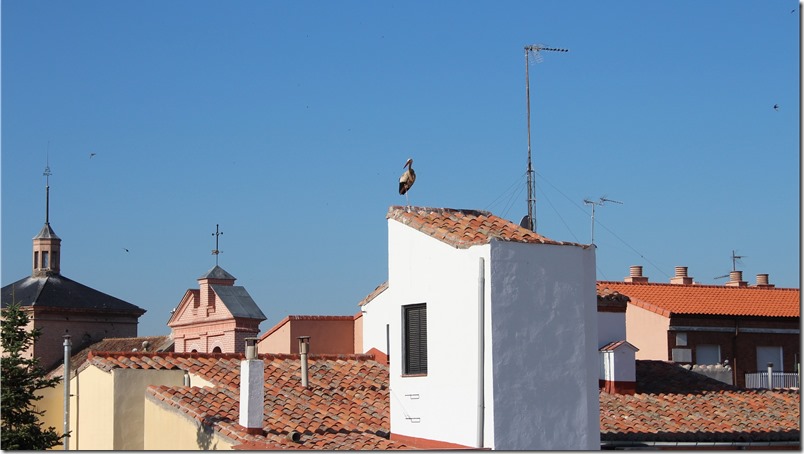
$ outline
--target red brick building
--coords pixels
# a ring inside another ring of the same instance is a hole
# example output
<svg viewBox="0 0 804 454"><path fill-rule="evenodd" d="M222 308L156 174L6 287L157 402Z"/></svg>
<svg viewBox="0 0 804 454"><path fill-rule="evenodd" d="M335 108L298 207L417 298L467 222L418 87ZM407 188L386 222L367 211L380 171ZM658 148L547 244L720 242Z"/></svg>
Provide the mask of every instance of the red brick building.
<svg viewBox="0 0 804 454"><path fill-rule="evenodd" d="M188 289L168 322L175 344L175 352L225 353L244 352L246 338L257 337L260 324L266 317L243 286L234 286L236 278L217 265L198 279L199 289Z"/></svg>
<svg viewBox="0 0 804 454"><path fill-rule="evenodd" d="M672 361L679 364L702 365L728 362L733 371L733 383L741 387L745 386L745 374L766 371L768 363L772 363L775 372L795 372L800 361L800 289L778 288L768 283L767 275L759 275L755 286L743 281L741 271L732 271L729 282L722 286L696 284L687 274L687 267L676 267L676 276L668 283L649 283L647 277L642 276L641 267L632 267L631 274L624 282L598 281L598 292L613 291L630 297L626 314L627 340L639 349L636 359Z"/></svg>

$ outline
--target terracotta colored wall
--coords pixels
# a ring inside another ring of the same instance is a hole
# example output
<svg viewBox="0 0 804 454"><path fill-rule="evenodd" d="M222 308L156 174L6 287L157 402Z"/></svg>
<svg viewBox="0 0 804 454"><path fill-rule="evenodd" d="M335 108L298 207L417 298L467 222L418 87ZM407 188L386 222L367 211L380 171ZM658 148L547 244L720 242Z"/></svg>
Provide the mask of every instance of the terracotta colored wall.
<svg viewBox="0 0 804 454"><path fill-rule="evenodd" d="M273 353L298 354L298 336L310 336L310 354L352 354L356 352L362 352L362 339L356 341L355 336L356 328L355 320L350 316L346 317L338 316L290 316L288 321L266 336L258 344L259 353Z"/></svg>
<svg viewBox="0 0 804 454"><path fill-rule="evenodd" d="M669 319L660 315L631 304L629 304L626 313L626 327L627 341L640 350L636 354L636 359L645 360L669 360L668 351L667 338L666 334L669 326Z"/></svg>

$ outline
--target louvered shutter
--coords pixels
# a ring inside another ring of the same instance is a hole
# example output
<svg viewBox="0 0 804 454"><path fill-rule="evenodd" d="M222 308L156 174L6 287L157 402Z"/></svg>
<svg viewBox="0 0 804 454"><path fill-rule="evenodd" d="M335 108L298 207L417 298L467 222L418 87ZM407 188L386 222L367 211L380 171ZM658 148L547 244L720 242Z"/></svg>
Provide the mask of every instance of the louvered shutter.
<svg viewBox="0 0 804 454"><path fill-rule="evenodd" d="M405 333L405 374L423 374L427 373L427 323L426 304L418 304L404 307Z"/></svg>

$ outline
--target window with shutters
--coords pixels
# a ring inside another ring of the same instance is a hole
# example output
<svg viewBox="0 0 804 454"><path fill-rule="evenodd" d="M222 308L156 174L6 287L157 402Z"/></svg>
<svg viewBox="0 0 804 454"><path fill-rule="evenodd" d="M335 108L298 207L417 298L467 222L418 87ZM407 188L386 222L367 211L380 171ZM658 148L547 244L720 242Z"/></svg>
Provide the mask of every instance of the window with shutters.
<svg viewBox="0 0 804 454"><path fill-rule="evenodd" d="M403 373L407 375L427 374L427 321L426 304L414 304L416 305L403 306L403 325L404 367Z"/></svg>

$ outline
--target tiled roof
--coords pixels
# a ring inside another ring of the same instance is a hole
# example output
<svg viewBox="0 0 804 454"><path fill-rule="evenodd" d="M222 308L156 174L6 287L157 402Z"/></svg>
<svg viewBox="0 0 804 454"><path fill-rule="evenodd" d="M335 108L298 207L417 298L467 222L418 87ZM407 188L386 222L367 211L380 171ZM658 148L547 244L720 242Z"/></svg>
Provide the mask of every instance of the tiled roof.
<svg viewBox="0 0 804 454"><path fill-rule="evenodd" d="M216 285L214 284L210 286L216 294L220 300L234 317L252 319L263 321L267 318L244 287L240 286Z"/></svg>
<svg viewBox="0 0 804 454"><path fill-rule="evenodd" d="M118 353L92 353L89 360L102 369L125 368L185 369L213 383L214 387L150 386L146 392L147 397L206 424L223 436L232 440L239 449L348 449L353 450L406 449L412 447L387 438L390 432L388 369L366 355L310 355L309 388L301 388L299 355L259 355L265 362L265 435L249 435L239 424L239 369L243 354L159 353L123 352ZM635 395L600 393L600 416L601 438L602 442L685 442L794 441L800 439L800 396L797 390L741 390L669 362L657 361L636 361L637 382ZM302 434L299 442L292 442L287 435L294 431Z"/></svg>
<svg viewBox="0 0 804 454"><path fill-rule="evenodd" d="M520 226L512 222L485 211L460 209L391 206L386 217L400 222L410 227L457 248L466 248L477 245L487 244L493 239L512 242L563 245L589 247L586 245L552 240Z"/></svg>
<svg viewBox="0 0 804 454"><path fill-rule="evenodd" d="M89 360L100 369L127 368L185 369L214 384L213 388L152 386L147 389L147 398L158 401L214 428L219 433L235 442L268 449L406 449L405 444L389 440L390 428L388 368L374 361L371 355L309 355L309 388L300 387L300 363L298 355L259 355L265 362L265 435L249 435L239 424L239 407L240 361L245 357L241 354L215 354L181 353L158 354L124 352L120 353L93 353ZM292 431L300 432L302 439L294 443L287 436Z"/></svg>
<svg viewBox="0 0 804 454"><path fill-rule="evenodd" d="M624 340L619 341L615 341L605 345L598 350L602 352L607 351L613 351L617 349L622 346L626 346L630 348L635 351L639 351L640 350L628 342Z"/></svg>
<svg viewBox="0 0 804 454"><path fill-rule="evenodd" d="M388 282L386 281L379 285L370 293L362 300L357 305L362 306L370 302L383 292L388 289Z"/></svg>
<svg viewBox="0 0 804 454"><path fill-rule="evenodd" d="M153 352L173 352L173 340L168 336L147 336L145 337L121 338L107 338L90 345L87 347L79 350L74 347L70 361L72 370L76 370L83 369L86 362L91 351L102 352L130 352L136 350L141 352L144 342L149 342L148 351ZM47 375L50 377L63 376L63 363Z"/></svg>
<svg viewBox="0 0 804 454"><path fill-rule="evenodd" d="M619 395L600 392L601 429L601 441L704 442L730 442L791 441L800 440L800 395L798 390L744 390L740 391L709 391L697 394L647 394Z"/></svg>
<svg viewBox="0 0 804 454"><path fill-rule="evenodd" d="M4 309L9 304L15 302L22 306L45 307L63 310L128 314L139 317L146 312L146 310L120 299L104 293L72 280L60 274L41 277L27 277L2 287L1 294L1 304Z"/></svg>
<svg viewBox="0 0 804 454"><path fill-rule="evenodd" d="M636 393L632 395L600 392L601 442L755 442L796 441L800 439L800 395L798 390L742 390L686 369L670 362L637 360L636 365Z"/></svg>
<svg viewBox="0 0 804 454"><path fill-rule="evenodd" d="M757 287L731 287L693 284L689 285L657 283L639 283L600 281L597 284L598 293L615 291L628 296L631 304L668 317L673 314L785 317L800 317L800 289Z"/></svg>

